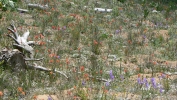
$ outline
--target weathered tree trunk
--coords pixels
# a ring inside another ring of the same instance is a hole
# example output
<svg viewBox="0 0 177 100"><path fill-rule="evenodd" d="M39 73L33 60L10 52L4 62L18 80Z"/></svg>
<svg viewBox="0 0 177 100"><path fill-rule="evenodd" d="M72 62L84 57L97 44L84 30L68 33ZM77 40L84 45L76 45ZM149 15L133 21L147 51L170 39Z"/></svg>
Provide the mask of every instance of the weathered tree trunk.
<svg viewBox="0 0 177 100"><path fill-rule="evenodd" d="M39 61L43 59L37 59L33 58L34 56L33 57L34 53L34 50L32 46L31 45L31 44L35 45L36 43L33 41L27 41L27 39L29 35L29 31L25 32L22 36L19 35L15 26L14 23L10 25L11 27L12 28L7 28L9 31L13 33L13 36L9 34L8 35L9 37L13 39L15 43L12 45L18 49L11 49L13 50L5 48L4 49L0 51L0 62L7 65L7 66L11 66L9 67L14 71L18 71L22 69L26 70L27 69L33 69L43 71L49 72L52 71L56 73L58 73L64 76L68 79L68 76L62 72L60 71L50 69L40 66L36 65L38 64L31 65L33 64L28 64L27 61ZM31 54L30 55L30 57L27 57L25 53ZM22 52L25 51L27 52Z"/></svg>

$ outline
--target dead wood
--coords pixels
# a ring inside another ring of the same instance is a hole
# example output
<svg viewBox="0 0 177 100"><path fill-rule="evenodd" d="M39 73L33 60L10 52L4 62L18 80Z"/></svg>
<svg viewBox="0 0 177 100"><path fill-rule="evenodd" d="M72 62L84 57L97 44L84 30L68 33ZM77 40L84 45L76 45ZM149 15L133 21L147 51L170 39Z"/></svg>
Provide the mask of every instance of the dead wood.
<svg viewBox="0 0 177 100"><path fill-rule="evenodd" d="M29 2L28 6L29 8L33 8L43 10L48 10L48 5L43 5L45 6L38 4L30 4Z"/></svg>
<svg viewBox="0 0 177 100"><path fill-rule="evenodd" d="M101 12L111 12L112 10L112 9L100 8L94 8L94 11Z"/></svg>
<svg viewBox="0 0 177 100"><path fill-rule="evenodd" d="M38 70L40 71L51 72L51 71L55 73L58 73L62 75L68 79L68 76L64 73L61 71L49 69L38 65L35 63L34 65L27 63L30 61L40 61L44 59L45 58L41 58L39 59L33 58L34 56L33 57L34 53L34 50L32 46L31 45L31 44L35 44L35 42L33 41L27 41L27 39L29 35L29 31L25 32L22 36L19 35L15 26L13 22L8 29L7 27L7 29L14 35L9 34L6 36L9 36L15 43L12 45L17 49L13 49L3 48L0 52L0 62L9 66L10 66L11 69L15 71L17 70L26 69ZM30 54L30 58L26 56L26 54L22 51L28 51L26 52Z"/></svg>
<svg viewBox="0 0 177 100"><path fill-rule="evenodd" d="M30 11L26 9L17 8L17 12L18 11L22 13L28 13Z"/></svg>

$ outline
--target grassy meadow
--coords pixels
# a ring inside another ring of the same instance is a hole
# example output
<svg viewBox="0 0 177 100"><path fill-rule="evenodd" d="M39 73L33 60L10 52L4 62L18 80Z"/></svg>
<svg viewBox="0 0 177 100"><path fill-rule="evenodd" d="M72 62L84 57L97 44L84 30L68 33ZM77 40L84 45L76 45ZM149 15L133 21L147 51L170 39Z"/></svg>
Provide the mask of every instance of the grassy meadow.
<svg viewBox="0 0 177 100"><path fill-rule="evenodd" d="M68 79L62 75L54 72L55 71L46 72L35 70L28 70L17 72L11 71L11 68L5 65L0 62L0 99L5 100L176 100L177 96L177 13L175 2L164 2L167 0L82 0L11 0L14 1L13 6L11 3L0 0L0 50L4 47L8 47L9 49L13 49L13 40L6 35L11 33L7 29L14 20L18 33L21 35L29 29L30 34L28 40L35 41L39 44L33 46L35 53L34 58L45 58L40 61L27 62L36 64L47 68L56 69L63 72L69 77ZM39 4L43 6L47 5L48 9L45 10L27 7L29 3L34 4ZM111 13L107 11L102 12L94 10L96 8L112 9ZM27 12L17 11L17 8L26 9L29 11ZM157 1L163 1L163 3Z"/></svg>

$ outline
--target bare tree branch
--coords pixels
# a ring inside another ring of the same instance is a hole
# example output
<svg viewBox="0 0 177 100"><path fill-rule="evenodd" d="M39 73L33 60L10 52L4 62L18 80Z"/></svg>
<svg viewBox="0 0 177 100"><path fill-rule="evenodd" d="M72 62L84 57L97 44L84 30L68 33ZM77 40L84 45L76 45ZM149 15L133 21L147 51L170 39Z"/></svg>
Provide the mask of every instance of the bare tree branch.
<svg viewBox="0 0 177 100"><path fill-rule="evenodd" d="M8 29L12 30L12 32L17 40L18 35L17 30L14 24L14 22L13 20L11 25L10 25L12 29L8 28Z"/></svg>
<svg viewBox="0 0 177 100"><path fill-rule="evenodd" d="M44 58L37 59L25 58L24 57L25 61L40 61L44 59Z"/></svg>
<svg viewBox="0 0 177 100"><path fill-rule="evenodd" d="M56 70L53 72L56 72L64 76L68 79L69 77L67 75L60 71Z"/></svg>
<svg viewBox="0 0 177 100"><path fill-rule="evenodd" d="M52 69L48 69L44 67L40 66L39 67L36 63L34 66L30 65L27 66L31 69L34 69L42 71L49 72L54 71ZM57 73L58 73L64 76L68 79L69 77L65 74L62 72L55 69L54 72Z"/></svg>
<svg viewBox="0 0 177 100"><path fill-rule="evenodd" d="M32 50L33 52L33 48L31 46L27 45L24 45L12 44L15 46L21 48L30 53L33 54Z"/></svg>
<svg viewBox="0 0 177 100"><path fill-rule="evenodd" d="M10 28L6 28L10 31L10 33L11 31L17 40L18 35L19 34L12 29Z"/></svg>
<svg viewBox="0 0 177 100"><path fill-rule="evenodd" d="M17 40L12 36L10 34L6 35L11 38L18 44L19 44Z"/></svg>
<svg viewBox="0 0 177 100"><path fill-rule="evenodd" d="M28 13L30 11L26 9L17 8L18 11L24 13Z"/></svg>

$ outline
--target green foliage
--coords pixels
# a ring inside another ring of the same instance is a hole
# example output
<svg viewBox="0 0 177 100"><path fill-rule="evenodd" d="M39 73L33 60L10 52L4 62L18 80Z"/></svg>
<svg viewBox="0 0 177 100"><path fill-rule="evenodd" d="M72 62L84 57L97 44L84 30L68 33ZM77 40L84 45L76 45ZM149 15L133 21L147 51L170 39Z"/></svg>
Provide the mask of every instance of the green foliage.
<svg viewBox="0 0 177 100"><path fill-rule="evenodd" d="M5 11L10 10L14 10L16 6L16 3L14 1L10 0L0 0L0 9L2 5L2 10Z"/></svg>
<svg viewBox="0 0 177 100"><path fill-rule="evenodd" d="M0 8L2 8L2 6L3 6L1 2L0 3Z"/></svg>
<svg viewBox="0 0 177 100"><path fill-rule="evenodd" d="M166 94L170 89L170 83L169 78L165 78L167 79L164 79L162 83L164 87L165 91Z"/></svg>
<svg viewBox="0 0 177 100"><path fill-rule="evenodd" d="M123 3L127 1L125 0L116 0Z"/></svg>
<svg viewBox="0 0 177 100"><path fill-rule="evenodd" d="M99 38L102 40L107 39L109 35L105 33L101 34L101 36Z"/></svg>
<svg viewBox="0 0 177 100"><path fill-rule="evenodd" d="M148 9L144 9L144 18L148 18L147 17L149 13Z"/></svg>

